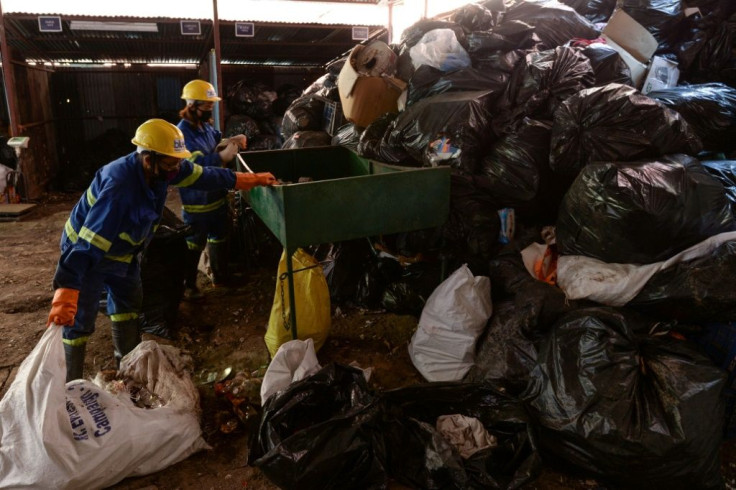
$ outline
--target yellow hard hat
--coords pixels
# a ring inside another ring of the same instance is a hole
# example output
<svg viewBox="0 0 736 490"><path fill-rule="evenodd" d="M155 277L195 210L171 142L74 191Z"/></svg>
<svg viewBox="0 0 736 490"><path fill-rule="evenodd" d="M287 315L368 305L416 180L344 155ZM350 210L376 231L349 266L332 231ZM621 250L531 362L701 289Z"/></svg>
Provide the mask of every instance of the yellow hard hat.
<svg viewBox="0 0 736 490"><path fill-rule="evenodd" d="M178 127L162 119L150 119L139 126L136 131L135 135L131 142L137 146L162 154L179 158L189 158L192 154L186 149L184 136Z"/></svg>
<svg viewBox="0 0 736 490"><path fill-rule="evenodd" d="M192 80L183 87L181 98L189 100L208 101L216 102L222 100L217 95L216 91L213 85L206 81L197 79L198 80Z"/></svg>

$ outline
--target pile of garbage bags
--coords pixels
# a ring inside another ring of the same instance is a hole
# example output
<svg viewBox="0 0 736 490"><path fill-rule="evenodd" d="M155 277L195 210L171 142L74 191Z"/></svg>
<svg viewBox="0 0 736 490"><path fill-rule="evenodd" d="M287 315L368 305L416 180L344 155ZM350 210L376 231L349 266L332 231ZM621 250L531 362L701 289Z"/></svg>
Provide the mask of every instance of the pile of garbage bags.
<svg viewBox="0 0 736 490"><path fill-rule="evenodd" d="M356 372L346 377L335 367L294 384L268 400L250 460L283 488L344 487L360 481L382 486L388 477L415 488L512 488L535 477L542 461L618 488L721 488L719 444L736 433L736 219L736 3L714 0L489 0L463 6L442 19L424 19L406 29L393 49L396 75L408 85L396 108L363 127L350 122L337 130L330 144L346 146L363 157L410 167L448 166L452 170L449 217L442 227L382 238L380 253L366 240L328 245L326 275L332 301L397 311L390 294L401 290L407 311L423 319L408 350L419 372L432 384L385 393L370 393ZM437 436L437 419L449 415L473 416L497 442L514 440L504 478L491 471L499 467L444 448L452 436ZM334 100L334 69L316 82L318 88L301 96L288 123L295 131L317 131L321 97ZM607 22L618 14L651 34L653 58L638 59L610 39ZM489 306L442 282L455 270L490 279ZM436 292L489 315L470 326L452 319L456 308L437 303ZM335 408L331 413L298 404L320 402ZM427 282L408 281L411 270L423 270ZM329 460L347 454L353 463L337 465ZM296 427L296 412L315 415Z"/></svg>

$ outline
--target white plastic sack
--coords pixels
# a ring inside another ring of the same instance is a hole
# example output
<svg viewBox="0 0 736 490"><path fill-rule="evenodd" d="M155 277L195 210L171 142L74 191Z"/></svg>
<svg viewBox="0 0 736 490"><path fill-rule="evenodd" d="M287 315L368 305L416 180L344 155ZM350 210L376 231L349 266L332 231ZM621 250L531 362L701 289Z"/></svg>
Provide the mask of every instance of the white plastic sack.
<svg viewBox="0 0 736 490"><path fill-rule="evenodd" d="M165 384L170 398L162 408L148 409L136 407L125 390L116 397L88 380L78 380L65 384L66 369L62 341L62 330L53 326L48 328L34 349L20 366L16 378L0 404L0 488L98 489L112 485L129 476L139 476L161 470L208 446L202 438L197 414L198 394L189 376L175 371L170 361L172 354L151 341L142 343L122 361L136 362L135 369L149 377L150 383L139 382L160 388Z"/></svg>
<svg viewBox="0 0 736 490"><path fill-rule="evenodd" d="M418 327L409 345L409 354L414 365L428 381L456 381L461 380L473 364L475 345L492 313L492 305L490 291L490 278L481 276L474 277L467 265L463 265L435 289L427 301L421 315Z"/></svg>
<svg viewBox="0 0 736 490"><path fill-rule="evenodd" d="M636 297L653 275L678 263L693 260L710 254L722 244L728 241L736 240L736 232L729 232L713 236L679 253L665 261L642 265L605 263L597 259L583 256L567 256L563 255L558 258L557 284L565 293L567 298L572 300L589 299L605 305L614 306L623 306Z"/></svg>
<svg viewBox="0 0 736 490"><path fill-rule="evenodd" d="M434 29L425 33L418 43L411 48L409 54L415 69L423 65L428 65L446 72L469 67L471 66L471 61L469 55L458 41L454 32L452 29Z"/></svg>
<svg viewBox="0 0 736 490"><path fill-rule="evenodd" d="M288 387L291 383L305 378L317 372L321 367L316 356L313 339L309 338L305 340L292 340L285 343L280 346L268 367L263 379L260 392L261 398L262 407L271 395Z"/></svg>

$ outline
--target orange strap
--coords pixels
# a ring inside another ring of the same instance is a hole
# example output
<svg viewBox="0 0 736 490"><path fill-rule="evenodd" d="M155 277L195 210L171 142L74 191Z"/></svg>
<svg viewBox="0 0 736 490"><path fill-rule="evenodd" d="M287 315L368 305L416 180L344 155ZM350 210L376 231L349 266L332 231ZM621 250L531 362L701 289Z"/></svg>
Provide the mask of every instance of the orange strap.
<svg viewBox="0 0 736 490"><path fill-rule="evenodd" d="M555 247L549 247L548 245L543 256L534 263L534 272L536 279L540 280L552 285L556 285L558 254Z"/></svg>

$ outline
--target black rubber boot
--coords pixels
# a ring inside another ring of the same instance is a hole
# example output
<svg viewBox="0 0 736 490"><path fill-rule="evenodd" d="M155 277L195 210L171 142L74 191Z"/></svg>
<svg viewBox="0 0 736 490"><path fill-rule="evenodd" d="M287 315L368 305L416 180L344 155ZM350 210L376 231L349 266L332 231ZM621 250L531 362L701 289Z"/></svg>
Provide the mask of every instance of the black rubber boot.
<svg viewBox="0 0 736 490"><path fill-rule="evenodd" d="M214 286L218 287L226 286L228 281L228 242L221 242L219 243L209 243L208 246L209 250L210 264L212 271L212 281Z"/></svg>
<svg viewBox="0 0 736 490"><path fill-rule="evenodd" d="M201 251L197 250L188 250L187 255L186 262L185 289L197 290L197 284L198 266L200 261Z"/></svg>
<svg viewBox="0 0 736 490"><path fill-rule="evenodd" d="M139 323L138 319L119 322L112 322L112 337L114 349L114 354L117 366L119 368L121 358L134 349L140 342L140 336Z"/></svg>
<svg viewBox="0 0 736 490"><path fill-rule="evenodd" d="M82 343L78 345L72 345L64 343L64 350L67 369L66 382L83 378L83 370L85 355L86 343Z"/></svg>

